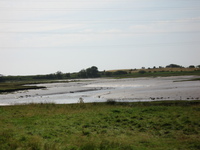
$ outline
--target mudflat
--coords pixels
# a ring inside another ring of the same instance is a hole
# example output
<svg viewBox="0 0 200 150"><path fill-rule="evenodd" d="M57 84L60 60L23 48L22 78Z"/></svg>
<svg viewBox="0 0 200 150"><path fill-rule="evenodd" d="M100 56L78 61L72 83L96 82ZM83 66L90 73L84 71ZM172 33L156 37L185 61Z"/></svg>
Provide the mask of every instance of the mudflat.
<svg viewBox="0 0 200 150"><path fill-rule="evenodd" d="M191 80L198 77L194 76L177 76L173 77L158 77L154 78L152 77L136 78L114 79L101 78L93 79L85 79L75 82L53 83L37 85L38 86L45 86L47 89L41 89L20 91L6 94L0 94L0 105L7 105L27 103L54 103L58 104L77 103L79 98L83 98L83 102L104 102L109 99L119 101L138 101L175 100L200 100L200 81L185 81L187 80Z"/></svg>

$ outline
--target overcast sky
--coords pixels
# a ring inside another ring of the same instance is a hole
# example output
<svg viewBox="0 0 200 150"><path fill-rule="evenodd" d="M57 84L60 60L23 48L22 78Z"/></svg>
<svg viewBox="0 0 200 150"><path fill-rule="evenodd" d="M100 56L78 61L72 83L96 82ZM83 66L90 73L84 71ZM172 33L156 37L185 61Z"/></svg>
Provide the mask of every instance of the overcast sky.
<svg viewBox="0 0 200 150"><path fill-rule="evenodd" d="M27 75L55 73L56 71L69 72L77 72L81 70L92 66L96 66L101 70L124 69L131 69L144 67L165 66L173 63L185 66L194 65L200 65L200 0L16 0L0 0L0 74L7 75Z"/></svg>

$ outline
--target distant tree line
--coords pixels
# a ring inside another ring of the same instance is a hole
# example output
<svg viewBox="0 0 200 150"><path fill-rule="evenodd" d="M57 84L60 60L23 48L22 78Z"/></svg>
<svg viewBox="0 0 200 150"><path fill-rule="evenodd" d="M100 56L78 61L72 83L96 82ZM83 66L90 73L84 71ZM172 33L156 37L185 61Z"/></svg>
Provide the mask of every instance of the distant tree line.
<svg viewBox="0 0 200 150"><path fill-rule="evenodd" d="M44 75L39 75L33 76L33 79L65 79L70 78L71 74L69 73L63 73L60 71L58 71L55 73Z"/></svg>
<svg viewBox="0 0 200 150"><path fill-rule="evenodd" d="M188 68L186 67L184 67L180 65L174 64L169 64L171 65L167 65L166 68ZM200 68L200 65L194 66L195 65L191 65L189 66L187 67L189 68Z"/></svg>
<svg viewBox="0 0 200 150"><path fill-rule="evenodd" d="M138 69L133 69L126 71L122 70L112 71L99 71L97 67L95 66L93 66L86 69L83 69L78 72L74 73L63 73L60 71L58 71L55 73L44 75L25 76L4 76L0 74L0 82L11 81L21 81L40 80L55 80L68 79L87 78L107 77L117 77L124 76L122 77L128 76L134 72L132 71L136 71ZM185 68L183 66L175 64L169 64L171 65L167 65L165 68ZM147 73L144 66L137 72L141 75ZM197 66L191 65L187 68L200 68L200 65ZM157 68L163 68L165 67L160 66ZM156 69L155 65L152 69ZM147 68L150 69L152 68ZM155 70L154 72L156 72ZM161 72L163 72L162 70Z"/></svg>

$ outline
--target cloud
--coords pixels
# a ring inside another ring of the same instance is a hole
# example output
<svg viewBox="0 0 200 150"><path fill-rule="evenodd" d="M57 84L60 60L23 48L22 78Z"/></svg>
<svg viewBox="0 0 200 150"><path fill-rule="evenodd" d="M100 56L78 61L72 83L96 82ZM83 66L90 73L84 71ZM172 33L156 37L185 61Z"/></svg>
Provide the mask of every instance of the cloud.
<svg viewBox="0 0 200 150"><path fill-rule="evenodd" d="M12 33L19 32L33 32L31 33L38 32L49 32L53 31L68 30L73 30L82 28L86 26L84 23L67 24L57 23L50 23L46 22L48 23L19 23L5 24L0 27L0 30L4 32L14 32Z"/></svg>
<svg viewBox="0 0 200 150"><path fill-rule="evenodd" d="M192 23L199 22L200 21L200 17L193 17L192 18L188 18L180 19L172 20L160 21L156 21L159 23Z"/></svg>
<svg viewBox="0 0 200 150"><path fill-rule="evenodd" d="M199 32L200 30L199 31L200 22L197 21L200 21L200 18L190 18L188 19L180 19L174 20L160 21L147 23L132 25L129 28L131 32L140 33L165 33L182 32Z"/></svg>
<svg viewBox="0 0 200 150"><path fill-rule="evenodd" d="M86 16L89 12L91 16L87 17L94 19L93 15L89 10L87 13L83 11L75 11L78 10L90 8L94 9L97 8L103 8L114 2L110 1L88 1L84 2L72 1L31 1L11 1L13 2L5 1L0 1L0 40L1 42L0 47L7 47L11 46L16 47L40 47L61 46L83 44L102 39L107 39L102 36L95 36L94 34L98 32L101 33L107 33L112 31L105 31L101 32L102 28L100 29L95 26L80 20L86 20L85 16ZM78 20L76 21L68 22L68 20ZM67 10L65 11L59 11L61 10Z"/></svg>

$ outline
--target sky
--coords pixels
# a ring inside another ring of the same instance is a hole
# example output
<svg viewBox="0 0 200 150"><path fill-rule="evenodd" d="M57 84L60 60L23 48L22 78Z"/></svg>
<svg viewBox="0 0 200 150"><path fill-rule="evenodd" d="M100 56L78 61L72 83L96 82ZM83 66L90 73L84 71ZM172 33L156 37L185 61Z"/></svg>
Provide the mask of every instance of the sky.
<svg viewBox="0 0 200 150"><path fill-rule="evenodd" d="M64 73L72 72L76 72L93 66L97 66L99 70L130 69L145 67L161 66L165 66L173 63L187 67L190 65L200 65L200 0L104 0L11 0L0 0L0 74L7 75L25 75L48 74L60 71Z"/></svg>

